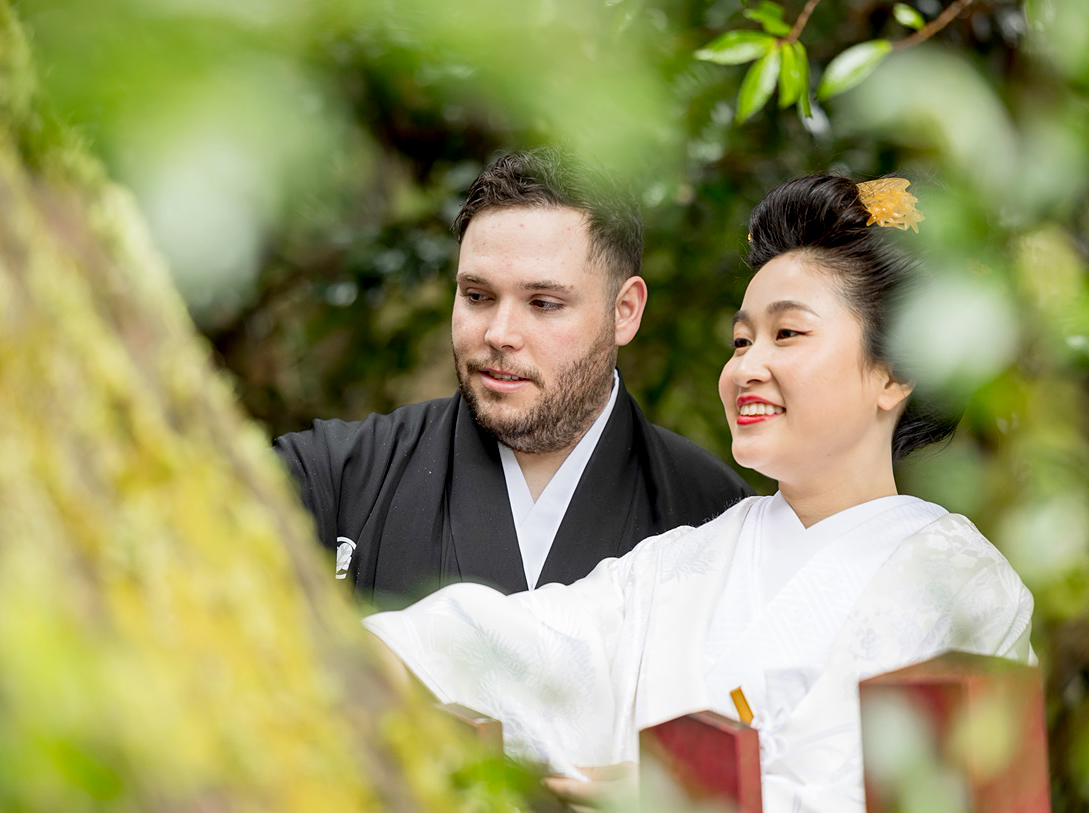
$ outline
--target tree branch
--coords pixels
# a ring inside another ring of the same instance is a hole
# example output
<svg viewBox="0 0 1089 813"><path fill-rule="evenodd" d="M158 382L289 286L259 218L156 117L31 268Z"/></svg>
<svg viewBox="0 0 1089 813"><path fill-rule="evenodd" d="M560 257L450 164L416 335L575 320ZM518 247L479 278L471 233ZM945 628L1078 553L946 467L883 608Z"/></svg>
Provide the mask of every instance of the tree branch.
<svg viewBox="0 0 1089 813"><path fill-rule="evenodd" d="M781 43L787 45L793 44L798 40L808 21L814 9L821 0L807 0L807 2L797 19L792 29L786 38Z"/></svg>
<svg viewBox="0 0 1089 813"><path fill-rule="evenodd" d="M945 27L965 9L974 0L956 0L930 23L910 36L892 43L893 48L898 50L912 47L921 43L932 37Z"/></svg>

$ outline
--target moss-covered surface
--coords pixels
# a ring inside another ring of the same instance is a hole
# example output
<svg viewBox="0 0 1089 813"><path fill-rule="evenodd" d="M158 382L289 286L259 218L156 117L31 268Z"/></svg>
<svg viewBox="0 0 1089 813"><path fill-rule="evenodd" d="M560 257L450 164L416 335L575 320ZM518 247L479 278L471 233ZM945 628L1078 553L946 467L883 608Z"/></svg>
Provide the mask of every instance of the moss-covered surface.
<svg viewBox="0 0 1089 813"><path fill-rule="evenodd" d="M422 702L393 689L366 651L357 610L332 588L306 519L261 435L241 417L228 384L214 373L128 192L112 183L75 137L47 115L37 93L30 46L10 5L0 2L0 492L0 810L477 810L503 807L505 793L465 780L476 768L460 739Z"/></svg>

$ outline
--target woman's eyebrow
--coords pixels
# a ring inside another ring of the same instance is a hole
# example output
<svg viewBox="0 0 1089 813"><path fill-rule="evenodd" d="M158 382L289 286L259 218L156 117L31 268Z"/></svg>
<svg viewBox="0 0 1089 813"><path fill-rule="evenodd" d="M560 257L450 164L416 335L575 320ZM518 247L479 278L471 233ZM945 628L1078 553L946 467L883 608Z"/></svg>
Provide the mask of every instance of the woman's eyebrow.
<svg viewBox="0 0 1089 813"><path fill-rule="evenodd" d="M816 316L820 316L817 312L804 303L792 300L778 300L768 305L766 309L767 315L776 315L784 312L798 310L810 313ZM751 327L751 318L746 310L743 309L736 312L733 317L732 322L735 326L740 323Z"/></svg>
<svg viewBox="0 0 1089 813"><path fill-rule="evenodd" d="M770 315L776 315L787 311L800 310L813 314L815 316L820 316L811 307L802 302L791 300L777 300L769 305L765 311Z"/></svg>

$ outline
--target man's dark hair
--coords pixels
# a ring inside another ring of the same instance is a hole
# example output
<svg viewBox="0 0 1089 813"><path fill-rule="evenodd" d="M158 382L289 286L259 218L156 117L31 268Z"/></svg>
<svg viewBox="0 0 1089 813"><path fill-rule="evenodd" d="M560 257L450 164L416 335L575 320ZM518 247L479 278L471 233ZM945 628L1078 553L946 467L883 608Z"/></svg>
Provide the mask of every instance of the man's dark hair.
<svg viewBox="0 0 1089 813"><path fill-rule="evenodd" d="M912 289L918 284L921 271L915 259L891 243L890 229L866 224L870 214L860 201L857 184L847 178L823 175L794 179L772 190L755 208L750 219L750 246L748 262L754 273L777 256L795 252L812 260L815 266L831 274L838 282L845 302L862 323L864 355L868 362L884 364L896 380L905 383L913 380L911 360L894 356L890 335L897 312ZM957 425L960 409L917 388L912 393L894 431L892 446L893 459L897 461L916 449L949 438Z"/></svg>
<svg viewBox="0 0 1089 813"><path fill-rule="evenodd" d="M547 147L506 153L489 165L475 180L468 191L466 200L453 222L452 228L460 243L473 217L482 211L502 207L568 207L584 212L588 220L590 244L590 261L601 265L606 272L614 295L626 279L639 273L643 249L643 229L636 199L607 173L558 148Z"/></svg>

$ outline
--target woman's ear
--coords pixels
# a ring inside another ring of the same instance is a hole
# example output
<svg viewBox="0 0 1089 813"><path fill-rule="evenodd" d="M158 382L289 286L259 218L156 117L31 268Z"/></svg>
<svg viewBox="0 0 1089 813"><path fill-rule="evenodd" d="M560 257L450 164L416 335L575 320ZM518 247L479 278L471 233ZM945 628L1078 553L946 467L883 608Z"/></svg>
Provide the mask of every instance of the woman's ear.
<svg viewBox="0 0 1089 813"><path fill-rule="evenodd" d="M889 372L882 367L881 373L883 380L881 391L878 396L877 404L880 409L886 412L899 412L906 407L906 403L915 386L914 382L906 382L898 380Z"/></svg>

